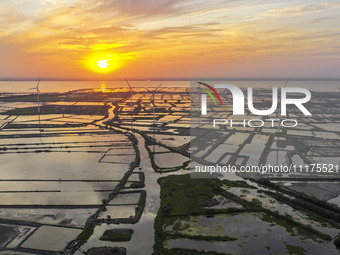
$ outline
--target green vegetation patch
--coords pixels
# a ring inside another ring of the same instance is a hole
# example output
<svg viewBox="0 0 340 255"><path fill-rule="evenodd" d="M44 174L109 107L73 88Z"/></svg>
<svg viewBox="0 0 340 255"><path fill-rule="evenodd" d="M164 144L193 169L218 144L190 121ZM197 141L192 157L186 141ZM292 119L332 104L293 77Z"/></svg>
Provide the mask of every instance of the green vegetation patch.
<svg viewBox="0 0 340 255"><path fill-rule="evenodd" d="M177 234L168 234L169 236L169 238L175 238L173 239L184 238L191 239L205 241L233 241L238 240L238 238L230 236L223 236L205 235L192 235L180 233L175 233Z"/></svg>
<svg viewBox="0 0 340 255"><path fill-rule="evenodd" d="M127 241L131 240L131 237L134 231L131 229L114 229L110 230L106 230L100 238L100 240L105 241L119 242L120 241Z"/></svg>
<svg viewBox="0 0 340 255"><path fill-rule="evenodd" d="M214 206L220 203L213 196L219 195L240 202L245 206L244 201L233 195L225 191L221 186L230 184L231 181L215 179L206 179L190 178L189 174L184 175L175 175L157 179L161 187L161 210L164 216L187 215L199 215L211 213L219 209L214 210L212 209L205 209L204 207Z"/></svg>
<svg viewBox="0 0 340 255"><path fill-rule="evenodd" d="M77 238L76 238L78 243L78 247L86 243L87 241L93 233L94 231L94 227L96 226L92 225L86 225L82 232L79 234Z"/></svg>
<svg viewBox="0 0 340 255"><path fill-rule="evenodd" d="M161 200L160 209L155 220L154 229L155 227L155 244L154 246L155 254L219 254L213 252L209 253L199 252L194 250L178 249L168 249L164 247L165 241L169 239L186 238L197 240L214 241L232 241L237 239L235 237L218 235L204 235L200 233L186 233L186 229L190 227L188 224L176 224L176 222L189 220L189 217L195 215L206 215L210 217L215 214L220 213L229 213L251 211L259 211L258 205L252 203L244 200L229 192L225 188L226 186L231 187L240 187L249 188L250 186L245 182L234 182L226 180L222 180L215 178L190 178L190 174L184 175L173 175L157 179L161 189L160 194ZM233 207L222 209L205 208L216 205L220 203L216 198L225 198L230 200L243 206L242 209ZM173 224L173 231L165 231L163 226L169 226Z"/></svg>
<svg viewBox="0 0 340 255"><path fill-rule="evenodd" d="M289 255L302 255L306 254L307 251L302 247L298 246L288 245L286 245L286 249L287 249Z"/></svg>
<svg viewBox="0 0 340 255"><path fill-rule="evenodd" d="M301 235L312 239L315 240L318 238L320 238L324 240L329 241L331 240L331 236L330 236L319 231L313 228L312 226L303 224L303 223L293 220L292 216L287 214L281 216L278 212L274 212L267 209L263 209L263 212L267 214L262 216L261 220L274 224L284 227L286 231L293 235Z"/></svg>
<svg viewBox="0 0 340 255"><path fill-rule="evenodd" d="M334 241L335 246L339 249L340 249L340 232L337 237Z"/></svg>
<svg viewBox="0 0 340 255"><path fill-rule="evenodd" d="M92 248L85 253L88 255L126 255L126 248L120 247L94 247L96 248Z"/></svg>

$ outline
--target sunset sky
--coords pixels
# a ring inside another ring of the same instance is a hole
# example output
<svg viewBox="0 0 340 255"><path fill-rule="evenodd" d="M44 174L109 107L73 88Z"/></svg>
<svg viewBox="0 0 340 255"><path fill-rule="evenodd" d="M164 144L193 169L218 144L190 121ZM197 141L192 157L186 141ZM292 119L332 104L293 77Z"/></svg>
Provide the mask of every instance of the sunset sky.
<svg viewBox="0 0 340 255"><path fill-rule="evenodd" d="M172 78L208 77L315 77L338 78L340 69L340 1L259 1L145 0L0 0L0 79L9 78L33 78L41 76L47 79L69 79Z"/></svg>

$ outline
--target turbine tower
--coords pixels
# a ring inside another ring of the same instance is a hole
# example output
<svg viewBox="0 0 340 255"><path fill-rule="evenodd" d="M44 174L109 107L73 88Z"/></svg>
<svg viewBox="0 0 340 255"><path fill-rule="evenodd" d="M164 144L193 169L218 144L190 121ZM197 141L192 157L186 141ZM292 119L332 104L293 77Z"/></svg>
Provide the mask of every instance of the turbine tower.
<svg viewBox="0 0 340 255"><path fill-rule="evenodd" d="M152 98L153 108L153 126L155 126L155 92L156 92L159 87L160 89L160 86L164 83L161 83L156 89L152 91L146 88L144 89L146 89L150 92L152 93L152 97L153 99Z"/></svg>
<svg viewBox="0 0 340 255"><path fill-rule="evenodd" d="M133 106L132 101L132 88L127 80L126 81L129 87L130 95L130 106L131 120L131 129L133 129L133 114L132 110Z"/></svg>
<svg viewBox="0 0 340 255"><path fill-rule="evenodd" d="M39 77L36 87L32 88L29 89L33 89L37 91L37 108L38 118L39 132L42 132L41 126L40 113L40 96L39 85L41 78L42 77Z"/></svg>
<svg viewBox="0 0 340 255"><path fill-rule="evenodd" d="M155 141L155 126L156 128L155 119L155 93L160 87L163 83L162 83L152 91L145 87L148 91L152 93L152 96L153 100L152 98L153 110L153 144L154 142L155 143L156 139ZM153 153L155 153L155 144L154 144L153 145Z"/></svg>

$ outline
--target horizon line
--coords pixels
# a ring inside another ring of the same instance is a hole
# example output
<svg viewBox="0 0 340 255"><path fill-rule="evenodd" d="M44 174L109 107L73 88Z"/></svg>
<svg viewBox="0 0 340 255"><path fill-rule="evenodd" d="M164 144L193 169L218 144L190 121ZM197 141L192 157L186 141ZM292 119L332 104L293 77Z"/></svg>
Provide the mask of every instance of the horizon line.
<svg viewBox="0 0 340 255"><path fill-rule="evenodd" d="M127 80L132 81L190 81L195 80L193 81L202 80L237 80L241 81L260 80L267 80L284 81L288 80L295 81L303 80L314 81L340 81L340 77L324 78L326 77L178 77L174 78L174 77L170 78L164 77L152 77L148 78L142 77L140 78L130 78L132 79L125 78L99 79L95 78L91 79L77 78L41 78L40 81L123 81ZM0 77L0 81L37 81L40 77L34 78L30 78L26 77L24 78L4 77Z"/></svg>

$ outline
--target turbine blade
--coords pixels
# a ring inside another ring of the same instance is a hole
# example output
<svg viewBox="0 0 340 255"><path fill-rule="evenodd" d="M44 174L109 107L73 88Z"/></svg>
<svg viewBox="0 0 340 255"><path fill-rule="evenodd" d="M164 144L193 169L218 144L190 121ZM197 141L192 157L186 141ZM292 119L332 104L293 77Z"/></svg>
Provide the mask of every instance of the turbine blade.
<svg viewBox="0 0 340 255"><path fill-rule="evenodd" d="M159 88L160 88L163 83L161 83L154 91L154 92Z"/></svg>
<svg viewBox="0 0 340 255"><path fill-rule="evenodd" d="M128 85L131 91L132 88L129 83L127 79L125 79L127 84L128 84Z"/></svg>
<svg viewBox="0 0 340 255"><path fill-rule="evenodd" d="M286 87L289 81L289 77L286 81L285 85L283 86Z"/></svg>
<svg viewBox="0 0 340 255"><path fill-rule="evenodd" d="M39 77L36 87L37 91L38 90L41 77Z"/></svg>

